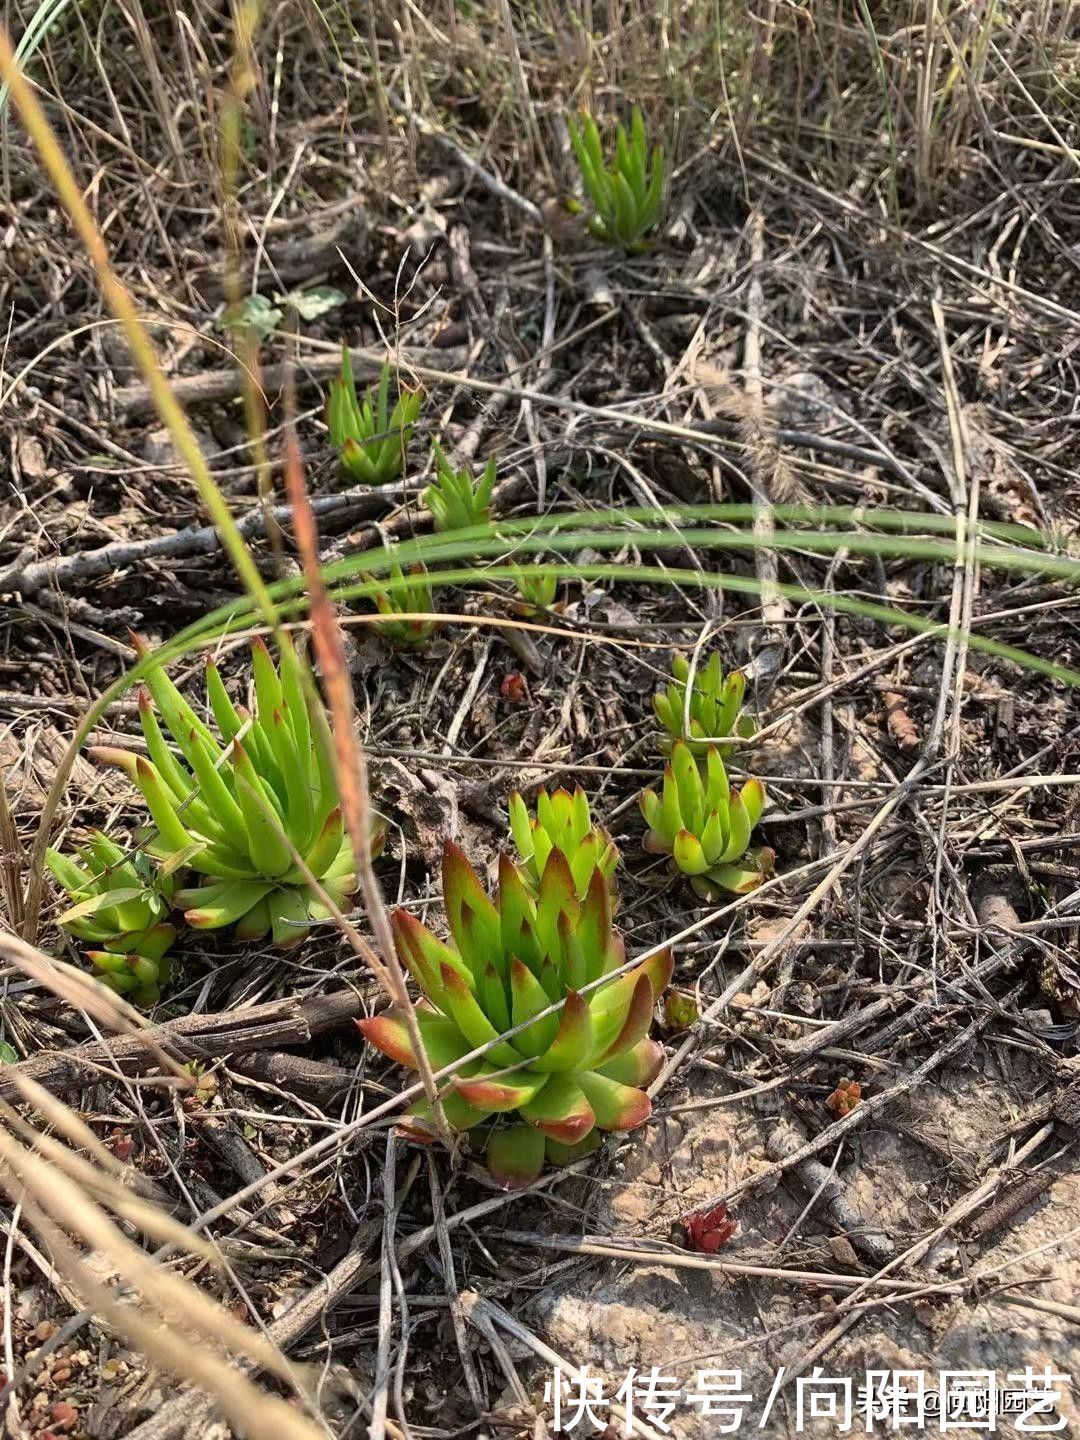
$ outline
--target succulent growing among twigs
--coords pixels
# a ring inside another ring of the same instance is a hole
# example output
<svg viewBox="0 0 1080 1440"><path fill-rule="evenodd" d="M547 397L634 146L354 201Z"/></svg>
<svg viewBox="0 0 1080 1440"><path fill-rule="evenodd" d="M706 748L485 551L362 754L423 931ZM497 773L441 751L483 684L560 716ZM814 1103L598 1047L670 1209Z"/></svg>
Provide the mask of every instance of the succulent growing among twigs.
<svg viewBox="0 0 1080 1440"><path fill-rule="evenodd" d="M86 845L77 849L78 861L51 848L46 851L47 865L73 905L59 917L59 924L73 936L98 948L86 951L100 979L117 993L128 995L138 1006L157 1003L161 985L170 978L171 964L166 955L178 933L166 920L173 907L174 876L155 872L149 858L137 851L130 856L102 832L95 832Z"/></svg>
<svg viewBox="0 0 1080 1440"><path fill-rule="evenodd" d="M534 900L511 859L501 856L497 897L493 904L462 852L449 841L444 850L443 895L452 943L443 943L407 910L396 911L393 920L397 950L425 996L418 1009L420 1028L432 1068L440 1070L489 1042L496 1042L483 1058L465 1063L443 1092L447 1119L456 1129L475 1129L493 1117L518 1115L518 1123L492 1126L486 1137L486 1157L491 1174L507 1187L527 1183L539 1174L546 1154L559 1164L595 1145L594 1130L625 1131L644 1123L652 1107L644 1089L659 1068L663 1051L648 1035L654 1005L669 981L673 962L666 950L583 994L584 987L611 974L624 963L624 946L612 925L609 886L597 866L582 900L564 854L552 848ZM417 1068L403 1016L390 1012L357 1023L368 1041L409 1068ZM424 1101L411 1112L421 1124L429 1112ZM498 1038L517 1025L525 1027L508 1039ZM558 1001L562 1009L544 1014Z"/></svg>
<svg viewBox="0 0 1080 1440"><path fill-rule="evenodd" d="M436 479L423 491L423 500L433 517L435 530L443 532L466 528L486 523L490 515L490 502L496 478L496 463L494 458L489 459L476 483L467 464L455 471L438 442L433 445Z"/></svg>
<svg viewBox="0 0 1080 1440"><path fill-rule="evenodd" d="M425 568L420 562L410 568L407 582L390 588L376 590L371 597L380 614L388 618L377 623L377 628L397 649L413 649L421 647L440 626L434 618L424 619L432 614L432 588ZM395 557L391 562L388 574L389 579L400 582L406 579ZM365 574L364 579L370 581L375 577Z"/></svg>
<svg viewBox="0 0 1080 1440"><path fill-rule="evenodd" d="M326 413L326 420L332 442L339 453L343 467L354 480L371 485L383 485L395 479L402 471L405 452L422 403L420 390L401 389L391 411L389 403L391 372L389 361L383 364L377 390L368 390L362 403L358 399L351 359L347 347L343 347L340 375L331 381Z"/></svg>
<svg viewBox="0 0 1080 1440"><path fill-rule="evenodd" d="M237 939L254 941L271 932L276 945L286 948L302 942L311 922L327 919L356 889L352 848L344 832L333 747L327 718L288 635L283 638L280 673L260 637L252 641L256 715L232 703L212 659L206 663L207 696L222 739L218 741L160 667L151 670L138 703L149 758L107 746L90 751L94 759L124 768L145 798L157 834L144 847L171 873L186 867L204 876L200 885L175 891L174 900L191 926L209 930L235 924ZM165 740L158 715L186 763L181 763ZM371 841L376 854L384 836L381 826Z"/></svg>
<svg viewBox="0 0 1080 1440"><path fill-rule="evenodd" d="M606 164L598 128L593 116L584 111L579 125L569 122L569 134L585 188L595 209L586 226L595 238L630 251L641 248L645 237L660 220L663 201L665 162L663 150L659 143L653 146L650 160L644 121L639 108L634 106L629 136L621 123L617 125L615 157L611 165Z"/></svg>
<svg viewBox="0 0 1080 1440"><path fill-rule="evenodd" d="M731 787L720 753L714 746L706 750L704 775L686 743L676 740L664 773L661 795L647 788L640 795L640 806L649 829L644 842L647 851L670 854L679 870L688 875L697 894L713 901L723 891L742 893L754 890L773 869L774 854L768 847L749 849L750 836L764 809L765 791L759 779L748 779L740 791Z"/></svg>
<svg viewBox="0 0 1080 1440"><path fill-rule="evenodd" d="M694 754L702 757L711 743L724 754L733 747L722 743L727 736L745 738L755 732L752 718L741 713L747 680L741 671L732 671L725 677L721 668L719 652L714 651L707 663L695 670L691 683L690 665L684 656L676 654L672 661L673 680L652 698L656 715L668 733L663 742L665 752L671 748L671 737L686 742ZM685 725L688 714L689 728Z"/></svg>
<svg viewBox="0 0 1080 1440"><path fill-rule="evenodd" d="M519 868L530 890L535 894L552 850L560 850L569 865L579 898L585 897L595 867L610 882L619 859L619 851L602 828L593 826L587 796L582 788L577 786L573 795L561 788L550 795L542 789L537 793L535 817L531 817L523 797L515 791L510 795L508 804L511 832L522 862Z"/></svg>
<svg viewBox="0 0 1080 1440"><path fill-rule="evenodd" d="M540 573L533 571L522 570L515 572L514 579L519 595L524 603L519 608L524 614L531 615L540 610L549 609L555 600L558 582L556 574Z"/></svg>

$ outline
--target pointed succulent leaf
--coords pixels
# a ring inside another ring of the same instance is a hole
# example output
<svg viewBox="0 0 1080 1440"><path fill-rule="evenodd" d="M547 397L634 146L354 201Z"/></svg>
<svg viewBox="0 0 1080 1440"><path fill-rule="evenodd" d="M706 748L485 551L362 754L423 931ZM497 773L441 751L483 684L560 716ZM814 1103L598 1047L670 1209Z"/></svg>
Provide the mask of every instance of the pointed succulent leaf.
<svg viewBox="0 0 1080 1440"><path fill-rule="evenodd" d="M171 850L180 849L192 843L192 838L185 828L177 813L174 798L155 767L141 756L135 759L134 776L135 782L143 795L161 841Z"/></svg>
<svg viewBox="0 0 1080 1440"><path fill-rule="evenodd" d="M455 969L466 986L474 985L473 976L459 956L434 935L415 915L403 909L396 909L391 916L391 926L398 954L425 996L438 1008L443 1009L443 992L442 971L444 966Z"/></svg>
<svg viewBox="0 0 1080 1440"><path fill-rule="evenodd" d="M571 990L566 995L556 1036L546 1051L532 1061L533 1068L542 1072L559 1072L575 1070L583 1064L593 1048L593 1026L589 1003L578 992Z"/></svg>
<svg viewBox="0 0 1080 1440"><path fill-rule="evenodd" d="M487 1061L498 1066L515 1066L524 1058L509 1042L497 1040L499 1033L484 1013L471 989L458 971L448 965L442 965L441 976L445 1005L450 1017L475 1048L497 1041L486 1053Z"/></svg>
<svg viewBox="0 0 1080 1440"><path fill-rule="evenodd" d="M706 754L706 805L710 810L717 809L723 817L730 795L730 785L724 763L719 751L716 747L708 747Z"/></svg>
<svg viewBox="0 0 1080 1440"><path fill-rule="evenodd" d="M553 1074L539 1094L521 1106L522 1117L549 1138L566 1145L576 1145L593 1130L595 1118L591 1107L575 1076L566 1074Z"/></svg>
<svg viewBox="0 0 1080 1440"><path fill-rule="evenodd" d="M576 931L585 959L585 984L598 979L604 972L604 963L612 931L611 896L609 887L601 871L596 869L593 874L579 912Z"/></svg>
<svg viewBox="0 0 1080 1440"><path fill-rule="evenodd" d="M454 1084L458 1092L472 1107L492 1113L508 1113L520 1110L542 1093L549 1080L549 1075L529 1070L498 1074L489 1067L485 1067L486 1072L467 1080L458 1079Z"/></svg>
<svg viewBox="0 0 1080 1440"><path fill-rule="evenodd" d="M488 962L477 978L476 995L483 1011L498 1032L504 1032L511 1027L511 1017L504 977L493 963Z"/></svg>
<svg viewBox="0 0 1080 1440"><path fill-rule="evenodd" d="M702 844L689 829L682 829L675 835L673 855L678 868L686 874L693 875L704 873L709 867Z"/></svg>
<svg viewBox="0 0 1080 1440"><path fill-rule="evenodd" d="M623 1051L596 1068L600 1074L623 1085L631 1087L647 1087L653 1081L663 1065L664 1053L662 1046L652 1039L644 1038L631 1048Z"/></svg>
<svg viewBox="0 0 1080 1440"><path fill-rule="evenodd" d="M728 842L723 853L719 858L722 864L731 863L743 855L749 845L751 826L747 810L738 791L732 791L728 804Z"/></svg>
<svg viewBox="0 0 1080 1440"><path fill-rule="evenodd" d="M467 905L490 950L494 951L500 944L500 928L499 919L478 878L461 849L454 842L446 840L443 853L443 894L449 928L459 949L464 955L467 939L462 921L462 908Z"/></svg>
<svg viewBox="0 0 1080 1440"><path fill-rule="evenodd" d="M510 795L508 805L511 833L520 855L525 862L532 858L534 851L532 827L525 802L518 792L514 792Z"/></svg>
<svg viewBox="0 0 1080 1440"><path fill-rule="evenodd" d="M758 824L764 809L766 796L763 784L756 778L749 778L741 788L740 796L746 811L747 817L751 830Z"/></svg>
<svg viewBox="0 0 1080 1440"><path fill-rule="evenodd" d="M394 1061L414 1071L419 1068L406 1021L400 1013L392 1009L374 1017L358 1019L354 1022L365 1039ZM421 1021L420 1027L425 1051L434 1071L439 1071L460 1059L472 1049L452 1021L433 1016Z"/></svg>
<svg viewBox="0 0 1080 1440"><path fill-rule="evenodd" d="M599 1129L610 1131L629 1131L643 1124L650 1117L652 1106L648 1096L642 1090L622 1084L596 1072L580 1072L577 1079L593 1111Z"/></svg>
<svg viewBox="0 0 1080 1440"><path fill-rule="evenodd" d="M543 1054L549 1049L559 1031L561 1019L556 1012L538 1020L533 1019L551 1006L550 999L540 982L522 961L512 956L509 967L511 994L511 1021L514 1027L534 1021L512 1039L516 1048L533 1057Z"/></svg>
<svg viewBox="0 0 1080 1440"><path fill-rule="evenodd" d="M632 1048L647 1035L652 1019L654 1001L651 983L647 974L638 973L632 993L630 1003L619 1031L603 1050L595 1051L589 1060L588 1068L597 1068L616 1056Z"/></svg>
<svg viewBox="0 0 1080 1440"><path fill-rule="evenodd" d="M268 882L253 880L231 880L223 882L220 886L204 887L198 892L196 904L185 910L185 919L193 928L206 929L217 929L236 923L255 905L268 895L274 887Z"/></svg>

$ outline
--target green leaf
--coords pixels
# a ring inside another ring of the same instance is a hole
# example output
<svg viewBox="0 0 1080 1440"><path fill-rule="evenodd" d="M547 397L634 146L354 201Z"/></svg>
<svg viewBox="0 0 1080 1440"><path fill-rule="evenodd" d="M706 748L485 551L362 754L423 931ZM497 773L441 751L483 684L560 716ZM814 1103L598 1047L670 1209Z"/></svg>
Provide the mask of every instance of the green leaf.
<svg viewBox="0 0 1080 1440"><path fill-rule="evenodd" d="M303 291L292 291L280 298L282 304L289 306L304 320L311 321L345 304L348 298L341 290L331 286L316 286Z"/></svg>
<svg viewBox="0 0 1080 1440"><path fill-rule="evenodd" d="M284 312L273 306L266 297L257 294L245 296L243 300L227 308L222 318L224 328L234 332L251 332L260 342L276 331L283 318Z"/></svg>

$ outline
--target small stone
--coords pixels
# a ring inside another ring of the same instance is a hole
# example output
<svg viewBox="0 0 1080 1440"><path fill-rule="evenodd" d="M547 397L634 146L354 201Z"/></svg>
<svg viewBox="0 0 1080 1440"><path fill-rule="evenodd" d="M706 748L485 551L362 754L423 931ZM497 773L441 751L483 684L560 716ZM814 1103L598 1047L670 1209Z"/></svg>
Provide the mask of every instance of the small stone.
<svg viewBox="0 0 1080 1440"><path fill-rule="evenodd" d="M71 1427L78 1420L78 1413L75 1407L67 1401L58 1401L51 1406L51 1422L56 1428L66 1429Z"/></svg>
<svg viewBox="0 0 1080 1440"><path fill-rule="evenodd" d="M834 1261L839 1265L854 1268L858 1268L858 1257L849 1239L845 1236L829 1236L828 1247Z"/></svg>
<svg viewBox="0 0 1080 1440"><path fill-rule="evenodd" d="M55 1384L62 1384L70 1380L72 1373L71 1366L64 1364L52 1371L52 1378Z"/></svg>
<svg viewBox="0 0 1080 1440"><path fill-rule="evenodd" d="M36 1339L40 1342L45 1342L55 1333L58 1327L53 1321L47 1320L42 1320L35 1328L33 1332Z"/></svg>

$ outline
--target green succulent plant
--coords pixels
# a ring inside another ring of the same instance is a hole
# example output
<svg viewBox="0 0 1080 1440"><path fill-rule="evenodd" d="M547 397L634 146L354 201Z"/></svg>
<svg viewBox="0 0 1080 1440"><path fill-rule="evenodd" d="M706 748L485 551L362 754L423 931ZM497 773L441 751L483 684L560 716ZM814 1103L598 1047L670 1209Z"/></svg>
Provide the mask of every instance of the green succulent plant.
<svg viewBox="0 0 1080 1440"><path fill-rule="evenodd" d="M550 609L556 598L558 580L555 574L544 574L523 570L515 573L514 578L519 595L525 603L520 608L527 614L533 614L540 610Z"/></svg>
<svg viewBox="0 0 1080 1440"><path fill-rule="evenodd" d="M344 832L334 753L327 717L313 690L305 685L302 664L287 634L283 636L280 673L261 638L252 641L256 715L233 703L211 658L206 665L207 697L221 737L219 742L160 667L151 670L139 698L140 718L149 758L110 746L90 751L97 761L122 767L144 795L156 833L144 847L171 871L188 868L204 877L198 885L177 890L172 898L190 926L209 930L234 925L238 940L257 940L271 932L275 944L286 949L302 942L308 925L333 914L297 865L293 850L339 909L356 888L352 847ZM380 850L386 828L380 823L371 839L374 853ZM165 740L158 715L185 763L181 763ZM145 642L137 641L141 656L147 653Z"/></svg>
<svg viewBox="0 0 1080 1440"><path fill-rule="evenodd" d="M102 832L95 832L85 846L77 848L78 861L51 848L45 852L48 867L72 904L57 920L73 937L97 947L86 952L101 982L141 1006L154 1005L160 997L160 987L171 977L171 962L165 957L178 932L166 919L173 908L174 876L158 872L146 856L137 851L130 855Z"/></svg>
<svg viewBox="0 0 1080 1440"><path fill-rule="evenodd" d="M407 910L395 911L393 923L398 952L425 996L416 1012L429 1061L437 1071L490 1041L499 1041L482 1058L466 1063L442 1092L447 1120L455 1129L475 1131L495 1117L518 1115L517 1123L490 1126L486 1131L486 1161L493 1178L508 1187L528 1183L540 1173L545 1157L562 1164L598 1144L595 1131L626 1131L644 1123L652 1109L644 1088L658 1071L663 1051L648 1035L654 1005L670 980L673 960L666 950L586 994L582 988L624 964L624 945L612 925L610 892L598 866L581 900L567 860L558 848L550 852L535 900L507 855L500 856L498 893L493 903L460 849L448 841L443 853L443 896L452 943L444 943ZM364 1036L381 1051L411 1069L418 1068L403 1015L392 1011L357 1023ZM415 1123L431 1123L426 1100L412 1108ZM510 1040L497 1037L522 1023L526 1026ZM561 1000L563 1009L547 1016L542 1012Z"/></svg>
<svg viewBox="0 0 1080 1440"><path fill-rule="evenodd" d="M591 114L583 111L580 124L569 122L569 135L585 188L595 210L586 227L595 238L631 251L643 248L644 239L660 220L664 195L665 159L662 146L654 144L650 159L644 121L637 106L632 111L629 137L621 122L617 125L615 155L612 164L606 164L597 123Z"/></svg>
<svg viewBox="0 0 1080 1440"><path fill-rule="evenodd" d="M359 402L349 350L343 346L340 375L331 381L326 413L326 421L333 445L338 450L343 467L352 479L370 485L383 485L393 480L401 473L405 452L422 405L421 391L400 390L392 411L389 406L391 369L388 361L382 368L377 390L368 390L363 401Z"/></svg>
<svg viewBox="0 0 1080 1440"><path fill-rule="evenodd" d="M496 478L496 463L494 458L489 459L476 483L467 465L455 471L438 442L433 447L437 479L425 488L422 499L433 517L435 530L444 532L485 524L490 516L490 502Z"/></svg>
<svg viewBox="0 0 1080 1440"><path fill-rule="evenodd" d="M671 855L678 869L690 877L694 889L702 898L713 900L722 892L746 893L756 888L773 869L774 852L766 847L750 849L751 836L765 805L765 790L759 779L748 779L740 791L731 787L720 752L715 746L706 749L704 772L686 744L676 740L664 773L661 795L647 788L640 795L640 808L649 827L645 840L646 851Z"/></svg>
<svg viewBox="0 0 1080 1440"><path fill-rule="evenodd" d="M397 649L414 649L422 647L439 628L439 622L434 619L400 619L394 617L432 614L432 589L424 566L420 563L410 567L408 582L402 587L375 591L371 598L380 614L388 618L377 625L379 630ZM393 558L388 573L388 578L398 581L405 579L400 566ZM369 573L361 577L367 581L375 580Z"/></svg>
<svg viewBox="0 0 1080 1440"><path fill-rule="evenodd" d="M725 676L721 668L719 652L714 651L705 665L697 668L690 685L690 664L683 655L675 654L672 663L673 680L653 697L654 711L670 737L686 742L695 755L703 757L711 743L726 755L734 746L721 743L726 736L745 738L753 734L756 727L751 717L741 713L746 687L746 678L740 670L731 671ZM689 731L685 726L688 684L689 688ZM664 737L663 747L667 752L671 747L671 739Z"/></svg>
<svg viewBox="0 0 1080 1440"><path fill-rule="evenodd" d="M527 805L519 793L512 792L508 805L511 833L521 859L520 870L531 892L535 894L552 851L557 849L563 854L570 868L579 899L586 895L594 868L599 868L609 885L619 860L619 851L605 831L593 825L587 796L581 787L577 787L572 795L562 788L549 795L543 788L537 792L535 817L530 816Z"/></svg>

